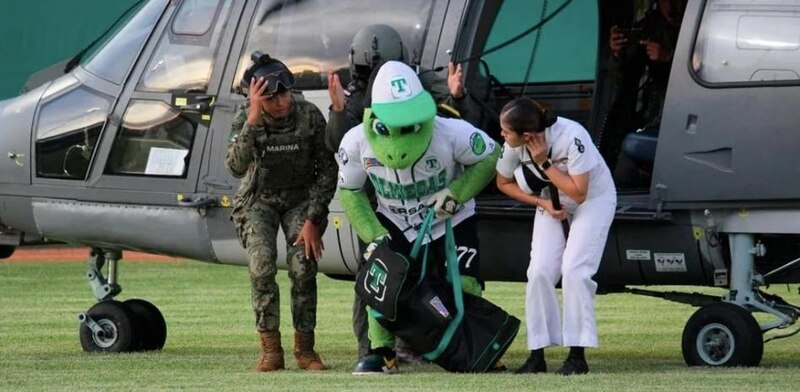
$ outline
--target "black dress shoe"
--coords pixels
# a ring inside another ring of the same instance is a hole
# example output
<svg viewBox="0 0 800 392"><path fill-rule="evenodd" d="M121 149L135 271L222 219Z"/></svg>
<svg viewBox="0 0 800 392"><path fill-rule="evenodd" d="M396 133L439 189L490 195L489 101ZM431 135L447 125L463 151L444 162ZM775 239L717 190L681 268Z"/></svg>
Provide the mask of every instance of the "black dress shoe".
<svg viewBox="0 0 800 392"><path fill-rule="evenodd" d="M524 364L514 372L515 374L540 373L546 373L547 369L545 360L543 358L530 355Z"/></svg>
<svg viewBox="0 0 800 392"><path fill-rule="evenodd" d="M585 359L579 358L569 357L563 362L563 366L554 372L557 374L567 376L569 375L584 374L588 373L589 371L588 365Z"/></svg>

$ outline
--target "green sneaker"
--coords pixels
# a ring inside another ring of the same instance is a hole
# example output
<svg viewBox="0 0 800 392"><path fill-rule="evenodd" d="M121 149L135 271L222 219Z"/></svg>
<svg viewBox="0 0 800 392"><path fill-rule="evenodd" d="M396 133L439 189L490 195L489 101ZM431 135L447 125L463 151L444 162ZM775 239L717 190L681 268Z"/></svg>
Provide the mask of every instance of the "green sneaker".
<svg viewBox="0 0 800 392"><path fill-rule="evenodd" d="M376 349L371 349L368 354L360 359L356 367L352 373L354 375L387 375L396 373L400 370L397 365L397 357L395 351L384 347Z"/></svg>

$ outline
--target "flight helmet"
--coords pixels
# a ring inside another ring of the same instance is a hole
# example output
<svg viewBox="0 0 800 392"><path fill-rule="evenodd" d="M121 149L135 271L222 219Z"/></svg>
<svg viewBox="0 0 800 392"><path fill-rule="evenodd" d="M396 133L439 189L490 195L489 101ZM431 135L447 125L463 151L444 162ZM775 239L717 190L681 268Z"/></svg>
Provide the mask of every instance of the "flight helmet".
<svg viewBox="0 0 800 392"><path fill-rule="evenodd" d="M406 60L405 50L400 35L392 27L382 24L373 24L360 29L356 34L353 39L349 56L349 61L351 77L353 79L367 80L372 72L374 67L382 62L391 60L405 62Z"/></svg>
<svg viewBox="0 0 800 392"><path fill-rule="evenodd" d="M291 90L295 83L293 75L286 65L280 61L270 56L259 51L254 51L251 55L252 64L245 70L244 75L240 83L240 88L243 94L247 96L251 78L257 79L262 77L266 79L268 84L265 94L270 95L287 90Z"/></svg>

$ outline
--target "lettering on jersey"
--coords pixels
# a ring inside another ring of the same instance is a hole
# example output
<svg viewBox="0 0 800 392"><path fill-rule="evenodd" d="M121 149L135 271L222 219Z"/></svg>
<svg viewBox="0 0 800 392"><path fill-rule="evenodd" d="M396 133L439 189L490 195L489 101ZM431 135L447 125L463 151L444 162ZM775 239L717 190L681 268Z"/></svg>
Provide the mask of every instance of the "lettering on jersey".
<svg viewBox="0 0 800 392"><path fill-rule="evenodd" d="M425 198L442 189L447 185L446 180L446 170L443 169L437 174L428 178L409 184L399 184L376 175L372 173L368 174L371 181L378 195L386 199L401 200L420 199Z"/></svg>
<svg viewBox="0 0 800 392"><path fill-rule="evenodd" d="M574 143L576 146L579 152L580 153L584 153L585 149L585 147L580 140L581 139L575 138L574 139Z"/></svg>
<svg viewBox="0 0 800 392"><path fill-rule="evenodd" d="M483 138L479 132L474 132L470 137L470 144L472 151L475 155L479 155L483 154L486 150L486 146L485 142Z"/></svg>
<svg viewBox="0 0 800 392"><path fill-rule="evenodd" d="M338 176L338 182L340 186L343 186L345 184L346 180L346 178L344 172L340 170Z"/></svg>
<svg viewBox="0 0 800 392"><path fill-rule="evenodd" d="M296 144L280 145L268 145L264 147L265 152L271 153L292 152L299 151L300 149L299 144L295 143Z"/></svg>
<svg viewBox="0 0 800 392"><path fill-rule="evenodd" d="M365 157L367 158L363 158L363 165L365 169L368 169L372 167L383 167L382 163L379 162L377 158L371 157Z"/></svg>
<svg viewBox="0 0 800 392"><path fill-rule="evenodd" d="M441 167L438 158L434 157L430 157L425 160L425 166L428 171L433 172L438 171Z"/></svg>
<svg viewBox="0 0 800 392"><path fill-rule="evenodd" d="M343 165L347 165L348 161L349 163L349 158L344 148L340 148L338 152L338 155Z"/></svg>
<svg viewBox="0 0 800 392"><path fill-rule="evenodd" d="M390 212L396 215L401 215L412 216L420 213L427 210L427 206L421 203L420 205L410 207L394 205L389 205L388 208Z"/></svg>

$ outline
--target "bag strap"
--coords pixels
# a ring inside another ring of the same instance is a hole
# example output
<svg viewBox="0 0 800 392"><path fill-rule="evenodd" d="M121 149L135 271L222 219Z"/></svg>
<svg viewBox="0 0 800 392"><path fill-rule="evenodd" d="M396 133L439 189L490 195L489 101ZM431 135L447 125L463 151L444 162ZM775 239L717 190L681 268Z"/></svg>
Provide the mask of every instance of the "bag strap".
<svg viewBox="0 0 800 392"><path fill-rule="evenodd" d="M451 219L447 219L445 223L446 228L445 241L445 249L447 264L448 275L453 291L453 295L457 312L454 318L449 324L441 338L435 350L423 355L423 357L431 361L435 360L444 352L462 321L464 313L463 291L462 290L457 252L452 225Z"/></svg>
<svg viewBox="0 0 800 392"><path fill-rule="evenodd" d="M419 230L411 251L409 255L411 259L418 260L419 253L422 248L422 243L426 236L431 236L432 228L435 215L435 211L432 209L428 209L428 212ZM428 244L424 245L424 246L420 276L416 284L420 284L425 277L427 271L428 251Z"/></svg>
<svg viewBox="0 0 800 392"><path fill-rule="evenodd" d="M418 231L418 234L413 245L409 256L414 259L417 259L425 237L431 235L432 228L432 224L434 220L435 216L435 211L430 207Z"/></svg>

